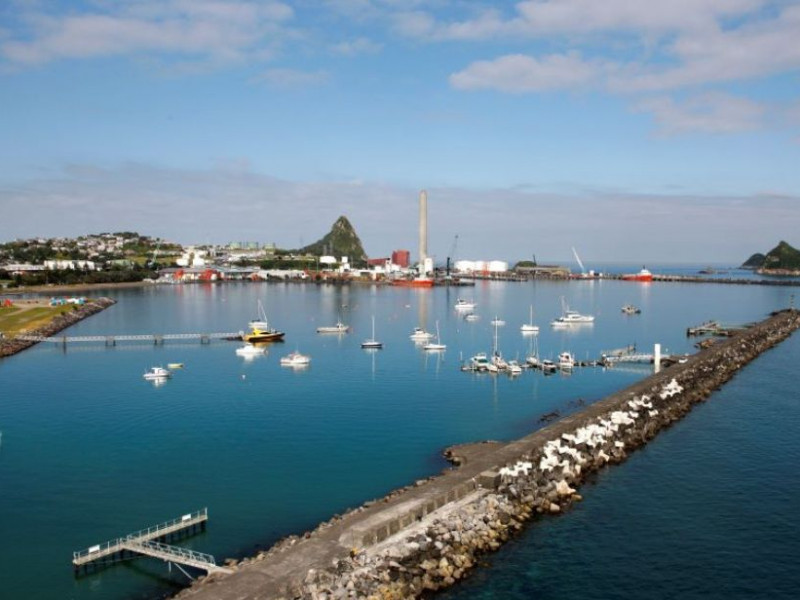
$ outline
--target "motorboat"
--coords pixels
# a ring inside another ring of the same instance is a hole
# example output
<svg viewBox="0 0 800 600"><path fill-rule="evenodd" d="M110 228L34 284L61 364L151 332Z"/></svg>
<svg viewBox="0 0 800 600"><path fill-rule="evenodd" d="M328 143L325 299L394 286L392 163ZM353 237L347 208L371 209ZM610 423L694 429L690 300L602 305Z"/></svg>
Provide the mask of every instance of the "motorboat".
<svg viewBox="0 0 800 600"><path fill-rule="evenodd" d="M184 363L168 363L166 367L170 370L184 369Z"/></svg>
<svg viewBox="0 0 800 600"><path fill-rule="evenodd" d="M246 356L244 357L261 355L266 353L266 348L262 346L257 346L251 343L246 343L246 344L236 349L235 353L240 356Z"/></svg>
<svg viewBox="0 0 800 600"><path fill-rule="evenodd" d="M480 316L474 313L470 313L464 316L464 320L468 322L472 322L476 321L480 319Z"/></svg>
<svg viewBox="0 0 800 600"><path fill-rule="evenodd" d="M556 371L557 367L553 361L548 359L541 360L541 368L543 372L547 373L551 373Z"/></svg>
<svg viewBox="0 0 800 600"><path fill-rule="evenodd" d="M499 326L503 326L506 324L504 320L500 319L497 317L490 322L491 325L499 327Z"/></svg>
<svg viewBox="0 0 800 600"><path fill-rule="evenodd" d="M423 350L428 351L442 351L446 349L446 345L441 343L440 338L438 320L436 323L437 334L436 335L436 343L428 342L423 346Z"/></svg>
<svg viewBox="0 0 800 600"><path fill-rule="evenodd" d="M532 354L526 358L526 363L530 366L534 368L538 368L541 366L541 362L538 356L534 354Z"/></svg>
<svg viewBox="0 0 800 600"><path fill-rule="evenodd" d="M560 327L592 323L594 320L594 316L590 315L583 315L576 311L570 309L566 303L564 297L561 297L562 309L562 315L551 322L552 327Z"/></svg>
<svg viewBox="0 0 800 600"><path fill-rule="evenodd" d="M641 313L641 309L635 306L630 304L626 304L621 308L621 312L628 315L639 314Z"/></svg>
<svg viewBox="0 0 800 600"><path fill-rule="evenodd" d="M419 342L426 342L433 338L434 334L426 331L420 327L415 327L410 335L410 339Z"/></svg>
<svg viewBox="0 0 800 600"><path fill-rule="evenodd" d="M638 273L628 274L623 274L621 277L622 280L631 281L645 282L649 282L653 281L653 276L650 271L643 267Z"/></svg>
<svg viewBox="0 0 800 600"><path fill-rule="evenodd" d="M340 321L337 321L336 325L330 326L321 326L316 328L316 333L334 333L339 334L348 332L350 328L349 326L344 324Z"/></svg>
<svg viewBox="0 0 800 600"><path fill-rule="evenodd" d="M285 334L272 328L269 324L263 306L259 299L258 304L259 318L248 323L250 330L248 333L242 333L241 338L244 341L250 343L257 343L278 341L282 340Z"/></svg>
<svg viewBox="0 0 800 600"><path fill-rule="evenodd" d="M477 306L475 302L471 302L463 299L462 298L458 298L455 304L455 310L466 310L470 311L474 310L476 306Z"/></svg>
<svg viewBox="0 0 800 600"><path fill-rule="evenodd" d="M514 376L518 375L522 373L522 368L520 364L519 364L517 360L509 360L507 366L508 371L509 375Z"/></svg>
<svg viewBox="0 0 800 600"><path fill-rule="evenodd" d="M533 307L531 304L530 309L530 315L529 322L522 325L520 329L523 334L531 334L539 332L539 327L533 324Z"/></svg>
<svg viewBox="0 0 800 600"><path fill-rule="evenodd" d="M144 379L149 380L162 380L171 377L171 372L167 369L160 366L154 366L148 371L143 374Z"/></svg>
<svg viewBox="0 0 800 600"><path fill-rule="evenodd" d="M484 371L488 370L490 363L486 354L482 352L471 357L470 361L470 365L473 370L480 371Z"/></svg>
<svg viewBox="0 0 800 600"><path fill-rule="evenodd" d="M361 343L361 348L366 349L382 349L383 345L382 342L375 340L375 319L373 314L372 321L372 337L366 340Z"/></svg>
<svg viewBox="0 0 800 600"><path fill-rule="evenodd" d="M281 366L300 367L309 366L311 359L308 355L304 355L296 351L286 356L282 357L280 361Z"/></svg>
<svg viewBox="0 0 800 600"><path fill-rule="evenodd" d="M575 365L575 360L572 354L566 351L565 351L558 355L558 367L563 370L571 370Z"/></svg>

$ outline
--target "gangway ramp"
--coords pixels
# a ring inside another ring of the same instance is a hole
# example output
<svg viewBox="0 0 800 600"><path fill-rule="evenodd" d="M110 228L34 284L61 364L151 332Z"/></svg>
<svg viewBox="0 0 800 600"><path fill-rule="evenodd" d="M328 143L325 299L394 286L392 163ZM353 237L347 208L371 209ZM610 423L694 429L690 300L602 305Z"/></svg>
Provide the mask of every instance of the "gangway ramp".
<svg viewBox="0 0 800 600"><path fill-rule="evenodd" d="M77 575L91 565L107 565L122 560L126 552L130 552L162 559L168 562L185 565L211 572L230 572L229 570L216 565L213 556L166 544L157 541L179 533L184 533L199 529L204 529L208 518L208 508L202 509L145 529L95 545L83 550L73 552L73 565Z"/></svg>

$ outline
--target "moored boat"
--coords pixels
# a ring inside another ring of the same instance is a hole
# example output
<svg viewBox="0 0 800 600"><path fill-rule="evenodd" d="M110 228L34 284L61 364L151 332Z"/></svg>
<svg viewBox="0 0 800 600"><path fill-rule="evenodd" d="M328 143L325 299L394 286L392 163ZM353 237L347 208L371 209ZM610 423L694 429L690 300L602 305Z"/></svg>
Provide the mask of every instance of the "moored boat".
<svg viewBox="0 0 800 600"><path fill-rule="evenodd" d="M426 343L423 347L424 350L429 351L442 351L446 349L446 345L441 343L439 332L439 325L437 320L436 325L437 332L436 337L436 343L430 342Z"/></svg>
<svg viewBox="0 0 800 600"><path fill-rule="evenodd" d="M533 307L531 304L530 309L530 318L528 323L522 325L520 329L523 334L531 334L539 332L539 327L533 324Z"/></svg>
<svg viewBox="0 0 800 600"><path fill-rule="evenodd" d="M653 281L653 276L651 272L644 267L637 273L627 274L623 274L621 277L622 280L630 281L645 282L649 282Z"/></svg>
<svg viewBox="0 0 800 600"><path fill-rule="evenodd" d="M622 312L629 315L636 314L640 314L642 310L635 306L630 304L626 304L621 308L621 312Z"/></svg>
<svg viewBox="0 0 800 600"><path fill-rule="evenodd" d="M144 379L149 380L162 380L171 377L171 372L167 369L160 366L154 366L148 371L143 374Z"/></svg>
<svg viewBox="0 0 800 600"><path fill-rule="evenodd" d="M558 327L592 323L594 320L594 316L590 315L583 315L576 311L570 309L566 303L563 295L561 299L562 305L562 315L551 322L551 326Z"/></svg>
<svg viewBox="0 0 800 600"><path fill-rule="evenodd" d="M564 351L559 355L558 360L558 367L563 370L571 370L575 365L575 360L572 354L566 351Z"/></svg>
<svg viewBox="0 0 800 600"><path fill-rule="evenodd" d="M435 336L431 333L426 331L420 327L415 327L410 335L410 339L419 342L425 342L433 338Z"/></svg>
<svg viewBox="0 0 800 600"><path fill-rule="evenodd" d="M284 337L285 333L276 330L270 326L263 307L259 299L258 304L259 318L248 323L250 330L248 333L242 333L241 340L249 343L256 343L280 341Z"/></svg>
<svg viewBox="0 0 800 600"><path fill-rule="evenodd" d="M316 333L346 333L349 331L350 327L344 324L340 321L337 321L336 325L330 326L321 326L316 328Z"/></svg>
<svg viewBox="0 0 800 600"><path fill-rule="evenodd" d="M455 304L455 310L466 310L471 311L476 307L476 303L465 300L461 298L458 298Z"/></svg>
<svg viewBox="0 0 800 600"><path fill-rule="evenodd" d="M286 356L282 357L280 361L281 366L300 367L308 366L311 360L310 356L301 354L297 351L295 351Z"/></svg>
<svg viewBox="0 0 800 600"><path fill-rule="evenodd" d="M375 339L375 320L373 314L372 321L372 337L366 340L361 343L361 349L382 349L383 343Z"/></svg>
<svg viewBox="0 0 800 600"><path fill-rule="evenodd" d="M255 356L267 353L266 352L266 348L255 345L251 343L246 343L246 344L236 349L235 353L240 356Z"/></svg>
<svg viewBox="0 0 800 600"><path fill-rule="evenodd" d="M434 283L434 279L427 277L416 277L412 279L396 279L392 281L393 285L401 287L424 288L429 288L433 287Z"/></svg>

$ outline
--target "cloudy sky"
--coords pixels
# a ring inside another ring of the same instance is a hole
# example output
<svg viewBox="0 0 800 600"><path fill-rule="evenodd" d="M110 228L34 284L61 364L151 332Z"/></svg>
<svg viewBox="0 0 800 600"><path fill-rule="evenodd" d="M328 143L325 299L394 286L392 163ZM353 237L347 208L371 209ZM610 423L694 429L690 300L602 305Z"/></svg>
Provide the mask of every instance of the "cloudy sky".
<svg viewBox="0 0 800 600"><path fill-rule="evenodd" d="M294 247L317 240L342 213L352 220L370 256L385 256L394 248L416 249L417 193L424 188L429 192L431 252L443 261L458 234L458 258L568 260L574 245L585 261L736 263L785 239L800 248L800 2L785 0L535 0L513 2L470 0L5 0L0 3L0 240L130 230L186 243L256 241Z"/></svg>

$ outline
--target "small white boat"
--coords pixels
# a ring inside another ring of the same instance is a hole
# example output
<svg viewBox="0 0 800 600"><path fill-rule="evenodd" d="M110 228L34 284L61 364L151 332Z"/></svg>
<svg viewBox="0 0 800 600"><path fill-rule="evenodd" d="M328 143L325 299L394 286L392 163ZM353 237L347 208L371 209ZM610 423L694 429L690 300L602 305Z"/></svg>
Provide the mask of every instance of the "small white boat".
<svg viewBox="0 0 800 600"><path fill-rule="evenodd" d="M266 352L266 348L261 346L257 346L253 344L248 343L236 349L235 353L240 356L255 356L267 353Z"/></svg>
<svg viewBox="0 0 800 600"><path fill-rule="evenodd" d="M551 322L551 325L555 327L561 327L584 324L593 323L595 317L591 315L583 315L576 311L570 309L566 303L564 297L561 297L562 309L562 316Z"/></svg>
<svg viewBox="0 0 800 600"><path fill-rule="evenodd" d="M286 356L282 357L280 361L281 366L300 367L309 366L311 358L307 355L304 355L296 351Z"/></svg>
<svg viewBox="0 0 800 600"><path fill-rule="evenodd" d="M426 342L434 337L433 333L428 332L423 329L419 327L415 327L410 336L409 336L411 340L422 342Z"/></svg>
<svg viewBox="0 0 800 600"><path fill-rule="evenodd" d="M533 308L531 304L530 309L530 316L529 323L523 324L520 329L523 334L530 334L539 332L539 327L533 324Z"/></svg>
<svg viewBox="0 0 800 600"><path fill-rule="evenodd" d="M641 309L640 309L635 306L630 304L626 304L621 308L621 312L625 314L631 315L634 314L639 314L641 313Z"/></svg>
<svg viewBox="0 0 800 600"><path fill-rule="evenodd" d="M508 362L503 359L501 353L497 352L491 357L491 364L495 366L498 371L504 371L508 369Z"/></svg>
<svg viewBox="0 0 800 600"><path fill-rule="evenodd" d="M459 298L458 298L455 304L455 309L458 310L470 310L468 311L474 310L476 306L476 302L472 302Z"/></svg>
<svg viewBox="0 0 800 600"><path fill-rule="evenodd" d="M522 368L520 364L519 364L517 360L509 360L507 366L508 371L509 375L514 376L518 375L522 373Z"/></svg>
<svg viewBox="0 0 800 600"><path fill-rule="evenodd" d="M154 366L156 367L151 367L151 369L143 374L144 379L149 380L162 380L171 377L171 373L169 370L159 366Z"/></svg>
<svg viewBox="0 0 800 600"><path fill-rule="evenodd" d="M557 367L553 361L548 359L541 360L541 368L543 372L547 373L551 373L556 371Z"/></svg>
<svg viewBox="0 0 800 600"><path fill-rule="evenodd" d="M536 355L531 355L526 358L526 363L532 367L534 368L538 368L541 366L541 362L538 356Z"/></svg>
<svg viewBox="0 0 800 600"><path fill-rule="evenodd" d="M437 320L436 324L436 328L437 332L436 337L436 343L429 342L423 346L423 350L428 351L442 351L446 349L446 345L441 343L439 333L439 326Z"/></svg>
<svg viewBox="0 0 800 600"><path fill-rule="evenodd" d="M349 326L344 324L340 321L337 321L336 325L330 326L321 326L316 328L316 333L334 333L339 334L348 332L350 328Z"/></svg>
<svg viewBox="0 0 800 600"><path fill-rule="evenodd" d="M575 359L569 352L565 351L559 355L558 360L558 367L563 370L570 370L574 367L575 363Z"/></svg>
<svg viewBox="0 0 800 600"><path fill-rule="evenodd" d="M366 340L361 343L361 348L366 349L382 349L383 345L382 342L375 340L375 320L373 314L372 321L372 337Z"/></svg>
<svg viewBox="0 0 800 600"><path fill-rule="evenodd" d="M465 321L472 322L476 321L480 319L480 316L474 313L470 313L464 316Z"/></svg>
<svg viewBox="0 0 800 600"><path fill-rule="evenodd" d="M496 326L503 326L507 323L503 320L497 317L490 322L491 325Z"/></svg>
<svg viewBox="0 0 800 600"><path fill-rule="evenodd" d="M479 353L470 358L470 366L472 370L481 371L486 371L490 365L488 358L486 353Z"/></svg>

